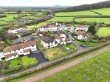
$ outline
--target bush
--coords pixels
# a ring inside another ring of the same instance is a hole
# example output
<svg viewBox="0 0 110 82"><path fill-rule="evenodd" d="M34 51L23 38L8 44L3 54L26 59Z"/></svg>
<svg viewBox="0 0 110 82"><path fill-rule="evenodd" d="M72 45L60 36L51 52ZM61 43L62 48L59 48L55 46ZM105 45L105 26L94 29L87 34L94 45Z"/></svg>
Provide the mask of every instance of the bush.
<svg viewBox="0 0 110 82"><path fill-rule="evenodd" d="M7 69L1 69L1 73L3 74L8 73L15 71L16 71L22 68L22 66L20 65L12 67L11 67Z"/></svg>

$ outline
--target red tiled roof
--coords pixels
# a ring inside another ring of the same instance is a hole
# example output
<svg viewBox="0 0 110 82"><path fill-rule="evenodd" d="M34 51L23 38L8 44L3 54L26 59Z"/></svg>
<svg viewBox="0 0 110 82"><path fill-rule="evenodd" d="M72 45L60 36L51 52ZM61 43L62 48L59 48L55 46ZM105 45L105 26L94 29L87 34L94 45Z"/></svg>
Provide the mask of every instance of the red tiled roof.
<svg viewBox="0 0 110 82"><path fill-rule="evenodd" d="M77 34L78 35L82 35L86 33L83 31L77 31L76 35Z"/></svg>
<svg viewBox="0 0 110 82"><path fill-rule="evenodd" d="M19 44L10 46L3 49L3 53L10 52L16 50L17 50L31 46L36 45L34 41L29 41Z"/></svg>
<svg viewBox="0 0 110 82"><path fill-rule="evenodd" d="M59 42L63 42L61 37L57 34L54 35L55 39L59 39L61 41Z"/></svg>
<svg viewBox="0 0 110 82"><path fill-rule="evenodd" d="M16 53L11 53L13 54L9 54L5 55L5 59L7 59L13 56L16 56L18 54Z"/></svg>

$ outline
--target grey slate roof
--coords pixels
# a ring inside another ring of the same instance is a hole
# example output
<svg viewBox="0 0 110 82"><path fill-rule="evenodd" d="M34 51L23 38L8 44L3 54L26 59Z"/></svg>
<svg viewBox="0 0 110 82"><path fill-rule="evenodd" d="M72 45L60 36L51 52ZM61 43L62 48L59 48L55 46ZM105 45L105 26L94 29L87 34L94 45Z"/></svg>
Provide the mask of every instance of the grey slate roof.
<svg viewBox="0 0 110 82"><path fill-rule="evenodd" d="M26 41L32 40L34 37L31 35L29 35L24 37L18 38L12 41L12 44L16 44Z"/></svg>

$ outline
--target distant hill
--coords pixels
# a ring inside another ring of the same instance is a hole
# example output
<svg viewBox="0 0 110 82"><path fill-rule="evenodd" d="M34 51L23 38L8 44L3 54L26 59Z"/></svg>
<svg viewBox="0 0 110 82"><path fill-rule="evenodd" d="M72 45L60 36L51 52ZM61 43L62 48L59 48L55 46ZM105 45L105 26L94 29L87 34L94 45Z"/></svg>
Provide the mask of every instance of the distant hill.
<svg viewBox="0 0 110 82"><path fill-rule="evenodd" d="M76 6L63 9L56 11L57 12L67 12L70 11L68 12L73 11L78 11L89 10L96 9L105 8L109 8L110 6L110 1L103 1L105 2L100 2L91 4L87 4Z"/></svg>

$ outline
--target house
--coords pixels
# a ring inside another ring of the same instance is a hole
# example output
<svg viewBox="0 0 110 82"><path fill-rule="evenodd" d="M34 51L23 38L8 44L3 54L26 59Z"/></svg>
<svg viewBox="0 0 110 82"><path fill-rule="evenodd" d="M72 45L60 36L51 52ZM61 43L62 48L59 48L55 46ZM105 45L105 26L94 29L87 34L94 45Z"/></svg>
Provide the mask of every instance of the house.
<svg viewBox="0 0 110 82"><path fill-rule="evenodd" d="M16 58L20 55L25 55L30 54L31 51L35 51L37 48L36 47L36 43L33 41L29 41L19 44L10 46L3 49L4 59L6 60L10 60Z"/></svg>
<svg viewBox="0 0 110 82"><path fill-rule="evenodd" d="M57 29L59 28L54 25L49 24L49 25L41 27L37 29L39 32L43 32L52 31L50 32L59 31Z"/></svg>
<svg viewBox="0 0 110 82"><path fill-rule="evenodd" d="M76 26L75 28L75 32L79 31L83 31L87 32L88 30L88 26Z"/></svg>
<svg viewBox="0 0 110 82"><path fill-rule="evenodd" d="M44 37L42 41L41 42L42 45L46 48L56 47L58 44L55 40L54 36L49 36L51 37Z"/></svg>
<svg viewBox="0 0 110 82"><path fill-rule="evenodd" d="M58 31L63 31L67 30L67 29L66 25L63 24L58 27Z"/></svg>
<svg viewBox="0 0 110 82"><path fill-rule="evenodd" d="M34 37L32 35L28 35L28 36L21 37L14 40L12 40L12 45L15 44L16 44L27 41L34 40Z"/></svg>
<svg viewBox="0 0 110 82"><path fill-rule="evenodd" d="M73 33L74 31L74 27L72 26L67 26L67 31Z"/></svg>
<svg viewBox="0 0 110 82"><path fill-rule="evenodd" d="M13 28L9 29L8 33L9 32L10 33L14 33L14 34L25 31L29 30L29 29L22 27L20 28Z"/></svg>
<svg viewBox="0 0 110 82"><path fill-rule="evenodd" d="M76 37L74 38L77 38L79 40L88 41L89 39L89 34L83 31L79 31L76 33Z"/></svg>

